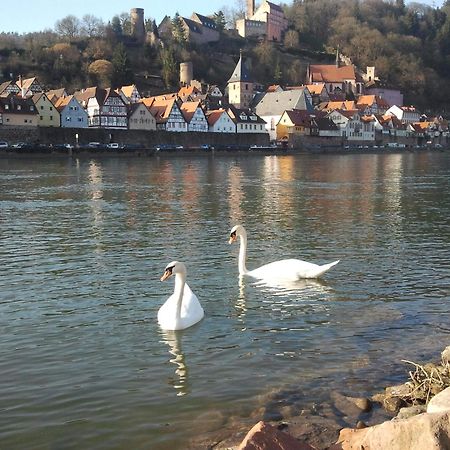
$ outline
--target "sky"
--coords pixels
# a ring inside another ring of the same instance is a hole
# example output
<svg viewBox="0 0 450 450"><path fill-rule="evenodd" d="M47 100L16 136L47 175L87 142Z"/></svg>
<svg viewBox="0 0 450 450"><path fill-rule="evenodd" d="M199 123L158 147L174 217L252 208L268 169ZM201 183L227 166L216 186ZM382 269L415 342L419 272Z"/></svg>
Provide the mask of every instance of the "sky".
<svg viewBox="0 0 450 450"><path fill-rule="evenodd" d="M154 18L158 25L165 15L173 16L177 11L181 16L190 17L194 11L204 15L208 15L218 11L225 6L230 7L236 7L236 0L197 0L193 1L185 0L78 0L71 2L67 0L21 0L19 11L17 4L10 0L1 0L2 4L0 8L0 32L16 32L20 34L48 29L53 29L57 21L69 15L74 15L81 19L84 15L89 14L102 18L104 22L108 22L113 16L129 11L133 8L144 8L145 18ZM430 5L441 6L444 0L419 0L419 2ZM284 0L284 3L290 3L290 0ZM277 4L281 1L272 0ZM261 2L256 0L257 5Z"/></svg>
<svg viewBox="0 0 450 450"><path fill-rule="evenodd" d="M235 0L197 0L193 1L185 0L77 0L72 2L65 0L20 0L20 12L18 12L18 5L12 0L1 0L0 13L0 32L16 32L20 34L47 29L53 29L57 21L69 15L73 15L81 19L86 13L101 18L107 23L114 16L124 12L128 12L133 8L143 8L145 18L151 17L156 20L157 24L167 15L172 16L178 11L181 16L190 17L194 11L204 15L208 15L218 11L226 5L234 8Z"/></svg>

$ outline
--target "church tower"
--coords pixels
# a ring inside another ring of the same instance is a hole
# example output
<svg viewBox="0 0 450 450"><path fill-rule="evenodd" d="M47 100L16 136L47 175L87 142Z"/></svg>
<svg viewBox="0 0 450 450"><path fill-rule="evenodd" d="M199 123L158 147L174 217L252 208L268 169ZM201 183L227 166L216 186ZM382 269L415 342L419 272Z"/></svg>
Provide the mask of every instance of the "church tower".
<svg viewBox="0 0 450 450"><path fill-rule="evenodd" d="M243 61L242 52L241 50L239 61L236 66L231 77L228 81L228 89L229 103L239 109L245 109L249 107L253 97L254 84L250 76L250 73L247 67Z"/></svg>

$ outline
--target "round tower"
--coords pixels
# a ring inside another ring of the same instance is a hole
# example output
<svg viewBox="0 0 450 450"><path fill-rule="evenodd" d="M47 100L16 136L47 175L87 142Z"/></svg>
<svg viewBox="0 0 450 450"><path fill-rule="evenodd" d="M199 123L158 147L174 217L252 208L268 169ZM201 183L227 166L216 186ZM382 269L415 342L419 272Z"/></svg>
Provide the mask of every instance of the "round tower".
<svg viewBox="0 0 450 450"><path fill-rule="evenodd" d="M193 66L192 62L189 61L187 62L180 63L180 85L184 86L188 86L190 85L192 80L193 80Z"/></svg>
<svg viewBox="0 0 450 450"><path fill-rule="evenodd" d="M133 8L130 12L131 23L132 29L132 35L136 40L136 41L140 43L144 43L146 35L144 21L144 9L140 8Z"/></svg>

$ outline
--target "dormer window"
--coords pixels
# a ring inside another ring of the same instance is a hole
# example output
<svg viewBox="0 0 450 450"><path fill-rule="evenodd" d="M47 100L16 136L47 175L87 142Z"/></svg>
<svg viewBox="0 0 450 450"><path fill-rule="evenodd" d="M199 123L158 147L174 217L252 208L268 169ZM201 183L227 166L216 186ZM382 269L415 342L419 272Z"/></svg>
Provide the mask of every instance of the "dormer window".
<svg viewBox="0 0 450 450"><path fill-rule="evenodd" d="M257 117L255 115L251 115L250 118L250 120L255 121L257 120Z"/></svg>
<svg viewBox="0 0 450 450"><path fill-rule="evenodd" d="M240 118L242 120L247 120L247 117L245 113L241 113Z"/></svg>

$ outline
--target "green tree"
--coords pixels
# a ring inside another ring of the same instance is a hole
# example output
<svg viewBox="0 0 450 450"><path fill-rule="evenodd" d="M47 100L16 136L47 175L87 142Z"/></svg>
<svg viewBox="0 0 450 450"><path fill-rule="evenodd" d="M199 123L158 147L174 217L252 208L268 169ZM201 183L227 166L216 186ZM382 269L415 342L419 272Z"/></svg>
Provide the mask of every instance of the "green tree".
<svg viewBox="0 0 450 450"><path fill-rule="evenodd" d="M120 37L123 35L123 31L121 22L119 16L117 16L117 15L113 17L111 21L111 28L116 37Z"/></svg>
<svg viewBox="0 0 450 450"><path fill-rule="evenodd" d="M175 42L179 43L180 44L184 44L186 41L186 37L184 28L183 23L181 17L177 11L176 13L172 20L172 34Z"/></svg>
<svg viewBox="0 0 450 450"><path fill-rule="evenodd" d="M162 76L166 87L169 88L176 86L178 78L177 63L175 56L175 53L172 47L168 46L162 49L161 48L160 56L162 67Z"/></svg>
<svg viewBox="0 0 450 450"><path fill-rule="evenodd" d="M276 84L280 84L281 81L283 77L283 74L281 68L279 59L278 58L274 69L273 80L274 80Z"/></svg>
<svg viewBox="0 0 450 450"><path fill-rule="evenodd" d="M214 13L213 19L219 31L223 31L225 28L226 24L226 20L224 12L221 10L216 13Z"/></svg>
<svg viewBox="0 0 450 450"><path fill-rule="evenodd" d="M119 43L115 48L113 52L112 62L113 68L112 83L114 87L118 87L132 83L132 72L130 69L130 64L127 52L123 43Z"/></svg>

